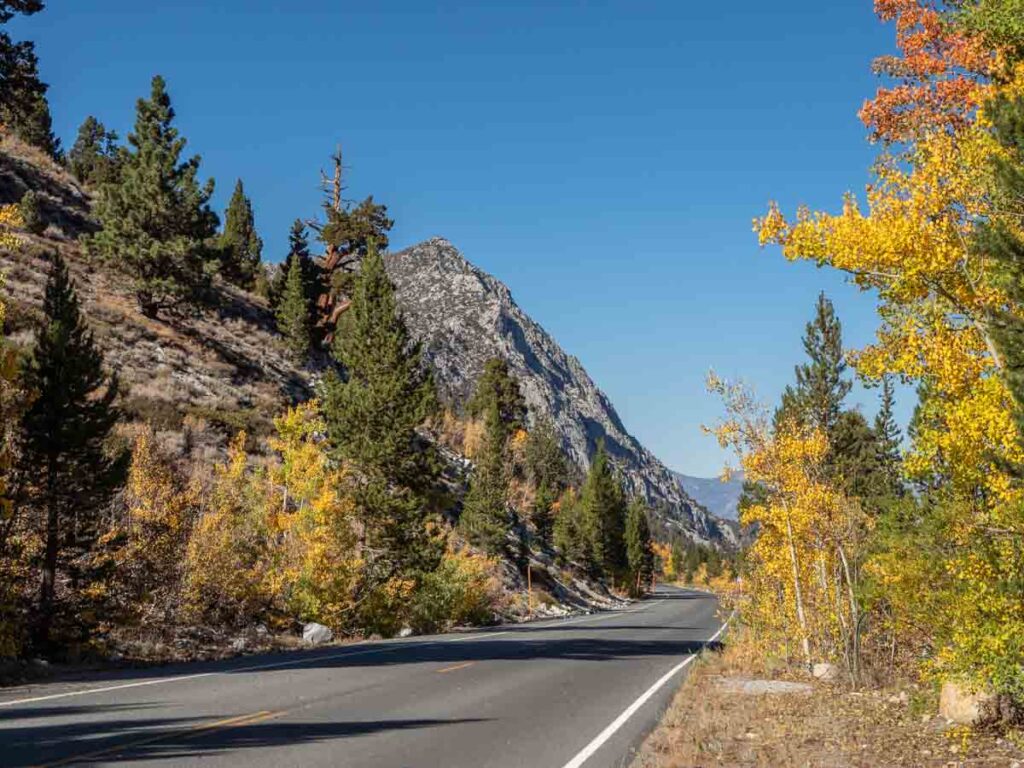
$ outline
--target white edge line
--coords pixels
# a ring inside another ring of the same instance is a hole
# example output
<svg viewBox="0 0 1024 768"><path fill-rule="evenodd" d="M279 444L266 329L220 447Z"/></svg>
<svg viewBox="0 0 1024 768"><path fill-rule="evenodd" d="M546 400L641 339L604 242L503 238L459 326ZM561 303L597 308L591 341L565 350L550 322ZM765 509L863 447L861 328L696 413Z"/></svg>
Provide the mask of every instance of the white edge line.
<svg viewBox="0 0 1024 768"><path fill-rule="evenodd" d="M678 672L684 668L696 658L696 654L691 654L684 659L661 677L572 759L562 768L581 768L588 759L595 753L661 688ZM735 614L735 610L722 625L704 644L713 643L724 631Z"/></svg>
<svg viewBox="0 0 1024 768"><path fill-rule="evenodd" d="M386 647L374 648L353 652L341 651L337 653L311 658L305 658L186 675L159 678L97 688L89 688L66 692L4 701L0 701L0 709L18 705L148 686L180 682L213 676L286 667L340 658L390 652L410 647L408 645L393 644ZM459 642L476 639L485 639L502 635L510 634L511 630L472 634L448 640L430 641L424 644L437 643L441 644ZM612 617L626 613L631 613L644 609L634 609L627 611L617 611L588 616L580 620L572 620L555 624L552 629L566 624Z"/></svg>

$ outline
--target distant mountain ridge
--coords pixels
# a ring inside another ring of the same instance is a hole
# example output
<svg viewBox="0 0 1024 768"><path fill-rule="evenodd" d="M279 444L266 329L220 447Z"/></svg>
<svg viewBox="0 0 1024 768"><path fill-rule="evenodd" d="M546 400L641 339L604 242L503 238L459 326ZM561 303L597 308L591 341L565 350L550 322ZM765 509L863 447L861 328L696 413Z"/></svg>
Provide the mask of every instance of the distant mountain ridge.
<svg viewBox="0 0 1024 768"><path fill-rule="evenodd" d="M587 468L598 441L603 439L631 493L643 496L655 509L656 520L664 529L696 541L730 546L735 543L734 530L693 502L669 469L627 432L608 397L594 384L579 360L565 353L550 335L515 303L507 286L470 263L448 240L435 238L387 256L386 265L397 290L398 301L410 330L423 344L425 356L432 367L442 397L449 402L463 403L471 393L487 358L502 357L518 377L532 417L544 414L552 420L570 459L583 470Z"/></svg>
<svg viewBox="0 0 1024 768"><path fill-rule="evenodd" d="M738 506L742 493L744 479L742 473L735 473L728 482L722 482L720 478L704 478L690 476L675 472L673 473L683 489L687 494L715 516L728 520L734 521L738 519Z"/></svg>

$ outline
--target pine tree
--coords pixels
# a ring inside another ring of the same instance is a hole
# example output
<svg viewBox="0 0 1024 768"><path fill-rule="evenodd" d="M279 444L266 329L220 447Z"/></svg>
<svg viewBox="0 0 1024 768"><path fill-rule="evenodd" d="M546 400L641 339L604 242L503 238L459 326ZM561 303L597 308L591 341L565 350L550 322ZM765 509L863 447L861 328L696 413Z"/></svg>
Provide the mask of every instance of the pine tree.
<svg viewBox="0 0 1024 768"><path fill-rule="evenodd" d="M380 251L388 248L388 234L394 223L387 215L386 206L375 203L371 195L354 207L343 199L343 163L340 147L332 157L333 173L331 178L321 172L322 187L325 193L323 205L326 221L322 224L312 224L326 248L320 264L321 291L316 300L317 316L316 326L322 331L325 341L331 342L336 323L345 310L352 291L354 278L360 263L370 249L372 242Z"/></svg>
<svg viewBox="0 0 1024 768"><path fill-rule="evenodd" d="M581 492L581 505L592 557L589 565L594 575L617 576L626 568L626 555L624 537L626 501L622 486L605 447L604 442L600 441Z"/></svg>
<svg viewBox="0 0 1024 768"><path fill-rule="evenodd" d="M242 180L238 178L226 212L224 228L219 243L222 252L221 259L221 272L227 280L244 288L251 289L261 264L262 242L256 231L251 201L245 194Z"/></svg>
<svg viewBox="0 0 1024 768"><path fill-rule="evenodd" d="M570 470L557 433L550 419L544 416L539 416L529 433L524 450L524 468L527 479L537 488L545 485L556 498L569 483Z"/></svg>
<svg viewBox="0 0 1024 768"><path fill-rule="evenodd" d="M76 292L67 267L59 255L55 253L43 305L45 321L38 335L33 359L26 373L26 384L36 397L23 419L24 449L22 460L30 504L41 513L44 535L41 588L36 641L43 649L48 645L54 616L58 570L66 569L73 589L83 576L81 556L89 551L98 532L98 513L124 475L124 457L110 458L104 446L118 416L113 404L118 392L116 380L108 378L103 370L103 360L82 317Z"/></svg>
<svg viewBox="0 0 1024 768"><path fill-rule="evenodd" d="M571 488L563 492L558 502L558 509L553 526L553 543L560 553L560 561L579 563L592 570L594 561L590 537L580 500Z"/></svg>
<svg viewBox="0 0 1024 768"><path fill-rule="evenodd" d="M315 268L310 253L308 238L306 232L306 226L301 219L296 219L291 226L288 237L289 249L285 258L281 263L271 283L270 292L270 306L275 309L284 293L286 284L293 260L298 260L302 264L306 277L315 282ZM316 285L311 285L312 294L310 298L315 303L316 295Z"/></svg>
<svg viewBox="0 0 1024 768"><path fill-rule="evenodd" d="M117 180L119 150L117 146L118 135L114 132L108 130L95 116L88 116L79 128L76 140L66 158L68 169L82 183L96 187Z"/></svg>
<svg viewBox="0 0 1024 768"><path fill-rule="evenodd" d="M437 406L433 381L423 367L419 346L413 344L396 305L394 291L379 253L371 246L354 286L352 306L341 322L333 351L345 370L345 379L329 373L322 387L323 410L334 458L354 466L363 478L360 502L364 517L364 545L377 561L369 567L380 579L413 568L429 571L441 553L428 527L433 518L428 501L439 473L434 451L419 438L417 430Z"/></svg>
<svg viewBox="0 0 1024 768"><path fill-rule="evenodd" d="M799 422L831 434L839 418L845 398L852 388L852 383L845 375L847 369L842 348L842 329L831 302L822 292L817 299L815 317L806 327L803 345L810 362L796 366L796 386L784 392L782 410L784 414L795 417Z"/></svg>
<svg viewBox="0 0 1024 768"><path fill-rule="evenodd" d="M634 498L627 511L625 535L630 591L635 597L643 594L651 580L654 570L654 556L646 506L640 498Z"/></svg>
<svg viewBox="0 0 1024 768"><path fill-rule="evenodd" d="M894 386L890 377L886 375L882 382L882 393L879 411L876 415L874 425L874 433L879 454L879 465L893 494L902 495L902 486L900 479L901 453L900 455L901 434L894 415L894 407L895 403Z"/></svg>
<svg viewBox="0 0 1024 768"><path fill-rule="evenodd" d="M277 310L284 292L293 261L298 261L301 267L306 294L306 302L308 309L308 326L311 347L319 346L321 339L321 329L317 327L318 313L316 303L320 293L320 271L310 254L305 224L297 218L292 224L289 234L289 251L283 262L279 265L268 290L268 300L272 309Z"/></svg>
<svg viewBox="0 0 1024 768"><path fill-rule="evenodd" d="M545 482L536 487L530 518L533 524L537 540L542 548L548 548L554 543L552 538L555 520L554 507L558 499L557 493Z"/></svg>
<svg viewBox="0 0 1024 768"><path fill-rule="evenodd" d="M511 520L507 503L509 480L507 468L507 432L496 403L492 403L486 415L486 435L483 447L478 457L469 490L466 496L459 524L469 541L491 554L506 554Z"/></svg>
<svg viewBox="0 0 1024 768"><path fill-rule="evenodd" d="M208 203L213 190L213 180L200 187L197 178L200 160L198 156L180 162L186 141L172 124L175 115L162 77L153 77L151 98L138 100L135 129L128 137L129 148L121 153L120 179L102 185L95 210L103 229L85 241L89 252L129 274L133 278L136 297L141 310L152 318L161 310L198 297L208 283L209 267L215 254L211 244L218 222Z"/></svg>
<svg viewBox="0 0 1024 768"><path fill-rule="evenodd" d="M308 290L300 261L296 258L291 264L284 293L276 312L277 324L278 328L285 338L287 346L297 360L305 361L309 355L311 342L309 315Z"/></svg>
<svg viewBox="0 0 1024 768"><path fill-rule="evenodd" d="M991 312L989 332L995 344L1001 365L1001 371L1014 402L1014 414L1020 434L1024 435L1024 324L1019 311L1024 304L1024 240L1017 229L997 220L979 224L975 244L979 251L988 255L994 263L993 280L1008 298L1006 309ZM1024 97L1011 99L1002 96L985 106L986 112L992 115L995 135L1005 151L1005 156L994 159L996 185L1001 199L1005 201L1006 208L1019 218L1019 211L1024 210Z"/></svg>
<svg viewBox="0 0 1024 768"><path fill-rule="evenodd" d="M40 80L34 44L30 41L14 42L6 32L0 32L0 122L26 142L42 150L56 159L60 154L60 144L52 129L52 121L46 95L48 86ZM38 0L0 0L0 23L7 23L17 14L31 15L43 10L43 3Z"/></svg>
<svg viewBox="0 0 1024 768"><path fill-rule="evenodd" d="M478 380L476 391L467 406L467 414L474 418L487 417L492 407L497 408L501 423L505 425L507 435L525 427L527 408L517 379L511 372L507 362L500 358L490 358L486 362L482 373Z"/></svg>

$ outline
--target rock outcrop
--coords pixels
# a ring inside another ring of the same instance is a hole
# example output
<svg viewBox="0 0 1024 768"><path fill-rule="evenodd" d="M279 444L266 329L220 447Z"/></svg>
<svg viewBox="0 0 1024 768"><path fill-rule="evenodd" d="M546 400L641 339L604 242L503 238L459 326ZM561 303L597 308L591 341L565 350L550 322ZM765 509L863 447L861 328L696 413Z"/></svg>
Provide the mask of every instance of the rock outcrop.
<svg viewBox="0 0 1024 768"><path fill-rule="evenodd" d="M565 353L549 334L515 303L507 286L474 266L446 239L436 238L387 256L387 268L397 288L399 302L411 331L422 342L425 356L433 368L442 397L450 403L463 404L470 395L487 359L494 357L504 358L518 377L533 419L544 414L552 420L568 456L581 470L586 468L599 440L603 440L632 494L643 495L656 511L657 521L667 530L701 542L731 545L735 539L734 531L698 505L681 488L676 478L655 456L628 433L607 396L595 385L578 359Z"/></svg>

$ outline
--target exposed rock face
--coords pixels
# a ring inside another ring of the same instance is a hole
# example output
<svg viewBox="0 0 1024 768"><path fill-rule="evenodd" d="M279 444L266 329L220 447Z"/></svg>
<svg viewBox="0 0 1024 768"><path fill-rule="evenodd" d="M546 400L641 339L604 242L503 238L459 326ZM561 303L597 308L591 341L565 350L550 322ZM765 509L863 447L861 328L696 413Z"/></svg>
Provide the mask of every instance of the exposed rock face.
<svg viewBox="0 0 1024 768"><path fill-rule="evenodd" d="M396 285L399 301L410 329L422 342L426 358L432 365L442 397L453 403L464 403L471 394L487 358L503 357L518 377L532 417L545 414L552 420L570 459L585 470L600 438L623 474L629 492L646 497L664 526L697 541L733 544L734 532L692 501L669 470L627 432L607 397L599 390L577 359L565 353L546 331L519 308L505 284L470 264L448 240L436 238L387 256L387 268Z"/></svg>

